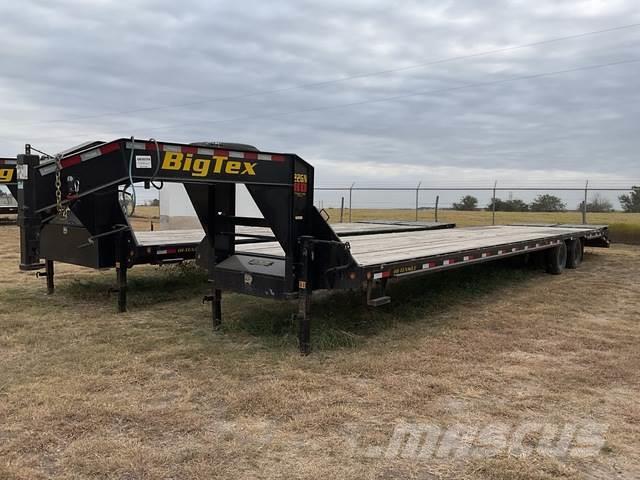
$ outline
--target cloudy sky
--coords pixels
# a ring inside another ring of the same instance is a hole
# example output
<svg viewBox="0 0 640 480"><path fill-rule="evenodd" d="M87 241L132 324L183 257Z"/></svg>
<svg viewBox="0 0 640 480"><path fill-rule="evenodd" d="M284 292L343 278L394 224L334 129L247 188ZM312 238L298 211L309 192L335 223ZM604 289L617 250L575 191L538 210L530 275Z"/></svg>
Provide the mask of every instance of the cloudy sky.
<svg viewBox="0 0 640 480"><path fill-rule="evenodd" d="M640 182L639 148L640 100L640 3L620 0L352 1L210 1L23 0L0 5L2 43L0 155L14 155L26 141L51 153L88 140L132 136L184 142L211 140L249 143L267 151L296 152L316 166L317 183L324 186L361 185L492 185L582 185L585 179L598 186L624 186Z"/></svg>

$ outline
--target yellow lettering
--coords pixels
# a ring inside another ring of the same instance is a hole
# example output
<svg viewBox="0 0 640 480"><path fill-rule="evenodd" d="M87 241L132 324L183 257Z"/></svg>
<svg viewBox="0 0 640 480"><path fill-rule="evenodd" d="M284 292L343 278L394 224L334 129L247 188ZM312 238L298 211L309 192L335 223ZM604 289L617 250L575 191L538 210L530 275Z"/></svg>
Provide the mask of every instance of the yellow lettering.
<svg viewBox="0 0 640 480"><path fill-rule="evenodd" d="M244 168L244 170L240 173L242 174L255 175L255 171L254 168L256 164L256 163L243 162Z"/></svg>
<svg viewBox="0 0 640 480"><path fill-rule="evenodd" d="M230 174L240 174L241 162L237 161L228 161L226 164L225 169L225 173Z"/></svg>
<svg viewBox="0 0 640 480"><path fill-rule="evenodd" d="M185 159L184 164L183 170L185 171L189 171L191 169L191 165L193 157L192 154L187 154Z"/></svg>
<svg viewBox="0 0 640 480"><path fill-rule="evenodd" d="M0 169L0 182L7 182L5 183L11 182L14 173L14 169Z"/></svg>
<svg viewBox="0 0 640 480"><path fill-rule="evenodd" d="M193 163L193 171L191 175L201 177L207 176L210 166L211 161L208 159L196 159Z"/></svg>
<svg viewBox="0 0 640 480"><path fill-rule="evenodd" d="M213 172L217 174L217 173L221 173L224 160L226 160L227 157L218 156L214 156L215 162Z"/></svg>
<svg viewBox="0 0 640 480"><path fill-rule="evenodd" d="M255 176L256 163L236 161L223 156L213 156L213 166L211 159L193 158L193 154L185 154L178 152L165 152L161 168L165 170L181 170L188 172L197 177L205 177L211 173L216 174L224 173L234 175L238 174Z"/></svg>
<svg viewBox="0 0 640 480"><path fill-rule="evenodd" d="M182 166L183 154L178 152L166 152L163 161L161 168L165 170L180 170L181 166Z"/></svg>

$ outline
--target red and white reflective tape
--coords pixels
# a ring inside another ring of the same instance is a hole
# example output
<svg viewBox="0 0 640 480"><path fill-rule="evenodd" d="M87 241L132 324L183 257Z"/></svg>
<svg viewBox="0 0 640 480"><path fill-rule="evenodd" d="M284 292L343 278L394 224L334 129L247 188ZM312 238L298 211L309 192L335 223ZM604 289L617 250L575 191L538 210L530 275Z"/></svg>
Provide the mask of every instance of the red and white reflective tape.
<svg viewBox="0 0 640 480"><path fill-rule="evenodd" d="M92 159L118 150L120 146L118 142L112 142L90 150L69 157L63 158L60 162L61 169L63 169ZM48 175L56 171L56 165L55 161L52 161L47 164L42 166L39 170L41 175Z"/></svg>
<svg viewBox="0 0 640 480"><path fill-rule="evenodd" d="M373 277L374 279L378 279L387 278L391 276L391 271L386 271L384 272L380 272L374 273Z"/></svg>
<svg viewBox="0 0 640 480"><path fill-rule="evenodd" d="M113 142L101 146L101 147L96 148L70 157L64 158L60 161L61 167L63 169L92 159L116 151L120 148L118 142Z"/></svg>
<svg viewBox="0 0 640 480"><path fill-rule="evenodd" d="M160 249L156 250L156 254L160 255L171 254L175 254L177 250L176 248L167 248L165 249Z"/></svg>
<svg viewBox="0 0 640 480"><path fill-rule="evenodd" d="M512 247L509 249L501 249L482 252L478 255L465 255L461 257L444 259L440 261L431 261L424 263L415 270L411 270L404 272L396 273L397 277L413 273L419 271L431 269L453 265L457 263L468 262L472 262L494 256L509 256L513 253L518 252L522 252L534 248L532 244L518 247ZM379 272L373 273L373 279L379 279L393 277L393 270ZM541 246L559 244L563 240L560 239L556 240L549 240L543 244L539 243L535 243L535 248L540 248Z"/></svg>
<svg viewBox="0 0 640 480"><path fill-rule="evenodd" d="M285 156L281 154L233 151L222 149L174 145L151 142L132 142L130 141L125 144L127 149L143 150L146 152L156 152L156 151L198 155L214 157L218 156L228 158L248 160L281 162L285 162ZM69 157L63 158L60 163L62 169L66 168L115 151L120 148L120 143L116 141L101 146ZM40 169L41 175L47 175L56 171L56 165L53 163Z"/></svg>
<svg viewBox="0 0 640 480"><path fill-rule="evenodd" d="M236 159L266 161L284 162L285 156L280 154L276 154L255 152L245 152L228 150L224 149L189 146L172 145L152 142L134 142L136 143L127 142L125 147L152 152L159 150L165 152L170 152L186 154L199 155L212 157L216 156Z"/></svg>

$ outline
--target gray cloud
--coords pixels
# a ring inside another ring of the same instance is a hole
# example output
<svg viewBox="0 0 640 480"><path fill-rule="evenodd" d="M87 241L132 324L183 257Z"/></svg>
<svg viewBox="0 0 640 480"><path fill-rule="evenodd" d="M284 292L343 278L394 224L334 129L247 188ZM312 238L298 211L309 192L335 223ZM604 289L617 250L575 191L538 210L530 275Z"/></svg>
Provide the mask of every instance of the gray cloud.
<svg viewBox="0 0 640 480"><path fill-rule="evenodd" d="M252 143L266 150L296 152L316 165L321 183L414 183L419 175L423 182L486 182L495 177L518 185L533 181L580 182L587 176L609 184L639 183L637 126L640 119L639 63L452 90L456 87L639 58L640 27L485 56L338 82L257 95L251 93L276 90L376 71L398 69L425 62L640 22L640 9L632 1L450 1L348 2L328 1L216 2L201 0L172 1L28 1L0 6L3 68L0 76L1 154L17 153L27 141L53 152L86 140L134 135L175 141L224 140ZM193 102L203 102L189 107L156 108ZM384 101L413 91L427 93ZM129 114L101 115L126 110Z"/></svg>

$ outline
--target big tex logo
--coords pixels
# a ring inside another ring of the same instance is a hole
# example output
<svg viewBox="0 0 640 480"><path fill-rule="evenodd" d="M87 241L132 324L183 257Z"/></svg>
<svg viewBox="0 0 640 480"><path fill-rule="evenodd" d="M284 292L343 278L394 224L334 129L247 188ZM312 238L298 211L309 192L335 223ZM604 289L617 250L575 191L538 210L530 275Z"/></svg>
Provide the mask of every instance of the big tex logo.
<svg viewBox="0 0 640 480"><path fill-rule="evenodd" d="M192 153L185 154L178 152L165 152L161 168L163 170L169 170L190 172L192 176L199 177L204 177L210 174L247 175L254 176L256 163L246 161L232 160L224 156L213 156L210 158L194 158Z"/></svg>
<svg viewBox="0 0 640 480"><path fill-rule="evenodd" d="M15 169L11 168L0 168L0 182L4 183L8 183L12 181L14 175Z"/></svg>

